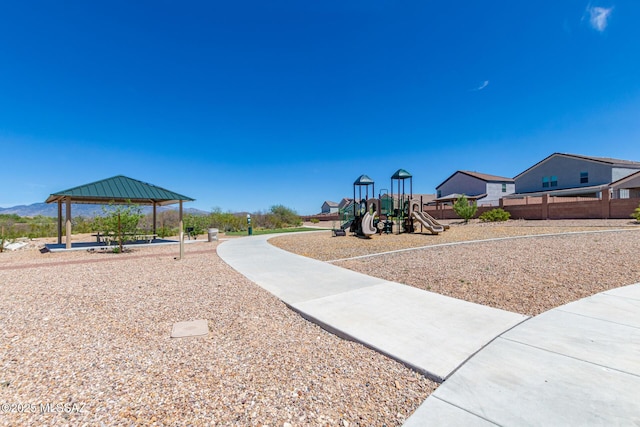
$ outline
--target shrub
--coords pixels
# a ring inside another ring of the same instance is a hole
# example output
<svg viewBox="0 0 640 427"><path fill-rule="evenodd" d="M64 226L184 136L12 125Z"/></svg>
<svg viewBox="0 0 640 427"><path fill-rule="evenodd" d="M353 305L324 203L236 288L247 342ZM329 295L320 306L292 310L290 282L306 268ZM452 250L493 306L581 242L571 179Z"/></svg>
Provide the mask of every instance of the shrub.
<svg viewBox="0 0 640 427"><path fill-rule="evenodd" d="M205 233L205 229L207 228L210 222L209 218L207 216L199 215L188 214L183 218L184 228L193 228L192 232L195 236L200 235Z"/></svg>
<svg viewBox="0 0 640 427"><path fill-rule="evenodd" d="M317 224L321 221L317 218L311 218L310 221L313 224Z"/></svg>
<svg viewBox="0 0 640 427"><path fill-rule="evenodd" d="M466 196L462 195L456 201L453 206L453 210L455 211L457 215L463 219L465 223L475 215L477 211L477 204L475 201L470 204Z"/></svg>
<svg viewBox="0 0 640 427"><path fill-rule="evenodd" d="M630 216L634 218L638 222L640 222L640 205L639 205Z"/></svg>
<svg viewBox="0 0 640 427"><path fill-rule="evenodd" d="M163 238L164 238L178 234L176 230L170 227L166 226L162 226L162 227L157 228L156 232L157 232L158 237Z"/></svg>
<svg viewBox="0 0 640 427"><path fill-rule="evenodd" d="M483 212L478 218L483 222L496 222L507 221L510 217L510 213L506 211L501 208L496 208L489 211Z"/></svg>
<svg viewBox="0 0 640 427"><path fill-rule="evenodd" d="M230 212L223 212L219 207L215 207L209 216L209 225L218 229L223 232L230 232L247 230L246 216L236 215Z"/></svg>
<svg viewBox="0 0 640 427"><path fill-rule="evenodd" d="M293 210L282 205L273 205L270 210L270 214L268 214L268 221L273 226L269 228L280 228L300 226L303 222L297 212Z"/></svg>
<svg viewBox="0 0 640 427"><path fill-rule="evenodd" d="M266 213L258 212L252 214L252 219L254 227L255 228L276 229L301 226L302 222L301 217L293 210L282 205L275 205L270 208L270 211Z"/></svg>

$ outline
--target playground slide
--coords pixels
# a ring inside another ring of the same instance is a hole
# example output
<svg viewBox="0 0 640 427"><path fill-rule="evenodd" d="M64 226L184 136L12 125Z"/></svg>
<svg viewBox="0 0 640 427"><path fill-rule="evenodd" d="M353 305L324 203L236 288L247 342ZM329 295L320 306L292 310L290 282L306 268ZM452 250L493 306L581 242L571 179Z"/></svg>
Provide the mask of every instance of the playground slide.
<svg viewBox="0 0 640 427"><path fill-rule="evenodd" d="M438 234L445 231L445 227L441 225L437 225L421 212L413 211L412 213L412 217L419 222L425 227L433 234Z"/></svg>
<svg viewBox="0 0 640 427"><path fill-rule="evenodd" d="M374 234L378 231L377 230L374 226L374 215L373 215L368 212L366 212L362 220L361 227L362 227L362 231L364 235L369 236Z"/></svg>
<svg viewBox="0 0 640 427"><path fill-rule="evenodd" d="M351 219L342 224L340 228L343 230L349 230L353 222L353 219Z"/></svg>
<svg viewBox="0 0 640 427"><path fill-rule="evenodd" d="M429 214L425 212L420 212L435 225L437 226L441 226L446 230L447 230L451 227L447 224L442 224L435 219L434 217Z"/></svg>

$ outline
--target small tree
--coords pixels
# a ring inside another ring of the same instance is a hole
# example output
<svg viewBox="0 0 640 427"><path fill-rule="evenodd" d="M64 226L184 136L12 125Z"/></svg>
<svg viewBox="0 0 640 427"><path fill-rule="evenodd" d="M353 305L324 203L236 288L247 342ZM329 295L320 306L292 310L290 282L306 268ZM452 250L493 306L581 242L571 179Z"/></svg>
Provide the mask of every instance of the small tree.
<svg viewBox="0 0 640 427"><path fill-rule="evenodd" d="M464 219L465 224L476 214L477 210L477 204L475 201L470 204L466 196L462 195L456 201L453 206L453 209L460 218Z"/></svg>
<svg viewBox="0 0 640 427"><path fill-rule="evenodd" d="M640 205L637 207L636 207L634 211L630 216L637 220L636 221L636 222L640 222Z"/></svg>
<svg viewBox="0 0 640 427"><path fill-rule="evenodd" d="M275 205L270 208L270 212L268 215L268 221L272 226L272 228L280 228L294 226L299 226L302 224L302 220L295 210L289 208L282 205Z"/></svg>
<svg viewBox="0 0 640 427"><path fill-rule="evenodd" d="M4 251L5 242L9 239L5 233L5 227L3 226L1 226L0 237L0 253Z"/></svg>
<svg viewBox="0 0 640 427"><path fill-rule="evenodd" d="M143 215L139 206L130 204L130 200L127 205L114 205L112 201L108 206L102 206L104 216L95 218L94 225L97 230L115 238L119 245L119 252L122 253L124 241L129 237L133 237L137 232L139 222Z"/></svg>

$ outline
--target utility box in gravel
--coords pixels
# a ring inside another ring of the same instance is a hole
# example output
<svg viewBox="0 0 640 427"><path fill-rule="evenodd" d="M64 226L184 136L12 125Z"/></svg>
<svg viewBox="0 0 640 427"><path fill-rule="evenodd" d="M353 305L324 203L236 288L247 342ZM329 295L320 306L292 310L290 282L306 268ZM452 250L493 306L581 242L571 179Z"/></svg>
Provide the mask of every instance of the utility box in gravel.
<svg viewBox="0 0 640 427"><path fill-rule="evenodd" d="M217 241L218 239L218 229L216 228L212 228L208 229L208 241L210 242Z"/></svg>
<svg viewBox="0 0 640 427"><path fill-rule="evenodd" d="M171 338L179 338L201 336L207 335L209 333L208 324L207 320L202 319L198 320L178 322L174 324L172 330L171 334Z"/></svg>

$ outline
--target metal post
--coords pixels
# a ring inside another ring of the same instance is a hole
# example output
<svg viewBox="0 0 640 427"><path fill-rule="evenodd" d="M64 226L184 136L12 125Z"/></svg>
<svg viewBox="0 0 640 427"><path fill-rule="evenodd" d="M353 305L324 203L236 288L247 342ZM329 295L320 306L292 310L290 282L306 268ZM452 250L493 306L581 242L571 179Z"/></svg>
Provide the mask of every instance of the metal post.
<svg viewBox="0 0 640 427"><path fill-rule="evenodd" d="M57 230L57 234L58 240L57 238L57 243L60 244L62 243L62 200L58 199L57 203L58 207L58 219Z"/></svg>
<svg viewBox="0 0 640 427"><path fill-rule="evenodd" d="M252 234L251 215L250 214L247 214L248 233L249 236L253 235Z"/></svg>
<svg viewBox="0 0 640 427"><path fill-rule="evenodd" d="M71 215L71 202L70 197L66 197L66 249L71 249Z"/></svg>
<svg viewBox="0 0 640 427"><path fill-rule="evenodd" d="M157 216L157 204L154 200L153 205L153 233L154 235L157 234L156 226Z"/></svg>
<svg viewBox="0 0 640 427"><path fill-rule="evenodd" d="M184 255L184 235L183 214L183 202L181 199L179 202L179 232L180 248L180 252L179 259L182 259Z"/></svg>

